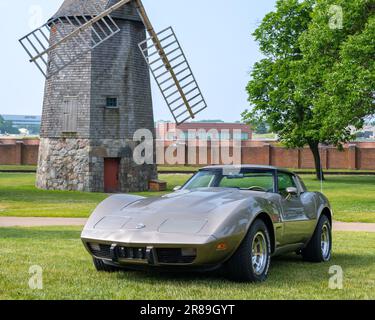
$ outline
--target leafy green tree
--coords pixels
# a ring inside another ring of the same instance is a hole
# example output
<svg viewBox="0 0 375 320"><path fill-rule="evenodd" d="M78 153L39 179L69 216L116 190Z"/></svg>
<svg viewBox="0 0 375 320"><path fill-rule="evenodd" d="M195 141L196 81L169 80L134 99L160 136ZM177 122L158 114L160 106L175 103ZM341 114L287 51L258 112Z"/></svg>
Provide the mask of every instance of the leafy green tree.
<svg viewBox="0 0 375 320"><path fill-rule="evenodd" d="M11 134L18 134L19 132L19 130L18 129L13 127L13 125L11 121L5 121L3 117L0 114L0 133L6 134L4 133Z"/></svg>
<svg viewBox="0 0 375 320"><path fill-rule="evenodd" d="M268 133L268 128L266 123L262 122L257 125L256 125L255 129L255 133L260 134L264 134Z"/></svg>
<svg viewBox="0 0 375 320"><path fill-rule="evenodd" d="M254 35L265 58L255 64L252 73L252 79L248 85L249 101L254 107L243 112L243 120L249 123L263 121L270 124L272 130L277 133L284 144L289 147L301 147L308 145L313 153L318 179L324 179L319 152L319 144L332 144L342 149L342 144L353 138L348 127L353 126L358 129L362 127L366 116L375 113L374 104L374 59L375 55L374 0L307 0L303 1L293 0L277 0L276 11L266 15Z"/></svg>

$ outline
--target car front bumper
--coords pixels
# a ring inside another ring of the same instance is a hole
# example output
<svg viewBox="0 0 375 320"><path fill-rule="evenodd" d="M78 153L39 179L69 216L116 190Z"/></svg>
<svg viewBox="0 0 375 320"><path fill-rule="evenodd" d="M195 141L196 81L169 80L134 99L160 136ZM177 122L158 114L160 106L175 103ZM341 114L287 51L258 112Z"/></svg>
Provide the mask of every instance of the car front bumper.
<svg viewBox="0 0 375 320"><path fill-rule="evenodd" d="M100 259L109 264L121 266L142 266L165 267L171 266L176 267L208 267L217 265L226 261L235 251L240 240L241 235L231 237L224 239L218 239L213 236L178 234L165 234L157 232L149 232L125 231L109 231L92 229L82 231L81 238L88 252L94 257Z"/></svg>

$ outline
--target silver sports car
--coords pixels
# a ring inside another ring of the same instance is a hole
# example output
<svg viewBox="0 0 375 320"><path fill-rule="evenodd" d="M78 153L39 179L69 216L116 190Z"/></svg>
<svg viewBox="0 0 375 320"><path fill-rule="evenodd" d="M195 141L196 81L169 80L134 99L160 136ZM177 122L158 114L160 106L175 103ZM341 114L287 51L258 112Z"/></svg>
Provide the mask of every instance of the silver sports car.
<svg viewBox="0 0 375 320"><path fill-rule="evenodd" d="M82 240L89 253L93 256L95 268L100 271L114 271L120 269L146 267L177 271L186 269L211 270L222 267L231 279L242 281L264 281L268 275L271 256L289 252L295 252L302 255L304 260L314 262L324 262L330 260L332 244L331 228L332 224L332 211L328 200L323 194L316 192L309 192L299 176L287 170L274 167L244 165L239 167L216 166L203 168L182 187L177 187L173 193L164 196L151 198L129 195L113 195L98 206L88 221L82 233Z"/></svg>

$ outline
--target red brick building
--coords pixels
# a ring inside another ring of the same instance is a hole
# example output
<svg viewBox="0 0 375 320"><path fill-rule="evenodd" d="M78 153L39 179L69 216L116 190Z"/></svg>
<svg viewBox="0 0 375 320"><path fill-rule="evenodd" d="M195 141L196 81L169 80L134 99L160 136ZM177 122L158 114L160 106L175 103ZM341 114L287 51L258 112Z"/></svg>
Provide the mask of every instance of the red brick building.
<svg viewBox="0 0 375 320"><path fill-rule="evenodd" d="M248 125L240 123L209 122L189 122L179 125L169 122L158 122L156 125L156 135L157 139L167 141L186 140L195 140L199 138L204 139L205 135L202 133L205 132L210 140L240 140L244 142L248 142L252 140L252 131Z"/></svg>

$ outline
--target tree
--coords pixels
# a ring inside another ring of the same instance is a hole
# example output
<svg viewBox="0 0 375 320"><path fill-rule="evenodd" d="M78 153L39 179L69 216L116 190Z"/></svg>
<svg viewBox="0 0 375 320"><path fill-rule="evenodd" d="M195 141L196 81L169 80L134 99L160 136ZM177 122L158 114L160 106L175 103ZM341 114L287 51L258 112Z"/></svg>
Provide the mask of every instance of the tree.
<svg viewBox="0 0 375 320"><path fill-rule="evenodd" d="M5 121L3 117L0 114L0 133L7 134L18 134L19 132L19 130L18 129L13 127L13 125L11 121Z"/></svg>
<svg viewBox="0 0 375 320"><path fill-rule="evenodd" d="M276 11L266 15L254 35L265 58L256 63L251 74L252 78L247 87L250 102L254 108L243 113L243 120L249 123L263 121L270 124L271 128L288 147L300 147L309 146L314 156L317 179L324 179L319 151L319 144L332 144L340 148L353 137L348 126L353 126L358 129L362 127L366 116L374 113L374 34L374 7L369 0L307 0L303 1L293 0L277 0Z"/></svg>
<svg viewBox="0 0 375 320"><path fill-rule="evenodd" d="M255 128L255 133L260 134L267 134L268 132L268 128L266 123L262 122L258 124L257 124Z"/></svg>

